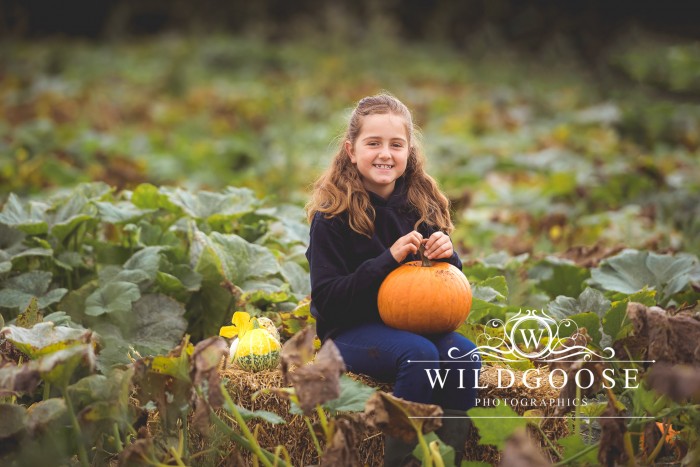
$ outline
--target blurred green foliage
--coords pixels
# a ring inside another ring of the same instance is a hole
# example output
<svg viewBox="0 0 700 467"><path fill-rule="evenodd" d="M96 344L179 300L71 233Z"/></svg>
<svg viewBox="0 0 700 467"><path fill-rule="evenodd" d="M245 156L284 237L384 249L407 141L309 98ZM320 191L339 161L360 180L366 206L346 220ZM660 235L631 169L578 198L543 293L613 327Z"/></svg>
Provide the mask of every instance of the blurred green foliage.
<svg viewBox="0 0 700 467"><path fill-rule="evenodd" d="M248 37L171 35L135 41L100 43L61 40L1 43L0 112L0 194L39 195L60 187L99 180L117 188L133 188L142 182L217 190L230 185L249 188L272 201L305 203L311 182L328 165L350 109L360 97L385 89L407 102L422 129L429 168L452 200L458 229L454 236L462 251L479 255L504 249L513 254L536 251L553 252L595 243L700 252L699 190L700 106L649 90L646 83L662 83L667 92L696 92L697 43L679 44L627 36L603 58L628 78L621 81L597 81L564 43L554 41L539 61L502 47L487 34L462 52L438 43L403 43L374 24L357 44L313 36L289 42L270 42Z"/></svg>

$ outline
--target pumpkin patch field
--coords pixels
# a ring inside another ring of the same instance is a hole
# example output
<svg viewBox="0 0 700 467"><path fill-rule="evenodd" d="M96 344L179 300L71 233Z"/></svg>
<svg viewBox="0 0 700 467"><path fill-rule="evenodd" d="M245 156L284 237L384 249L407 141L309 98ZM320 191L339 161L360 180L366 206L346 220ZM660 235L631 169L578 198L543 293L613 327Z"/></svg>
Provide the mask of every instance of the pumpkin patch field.
<svg viewBox="0 0 700 467"><path fill-rule="evenodd" d="M90 43L65 39L0 42L0 465L12 466L381 465L382 434L408 433L418 441L414 454L424 466L454 466L454 452L434 434L441 412L437 406L406 403L391 396L391 385L348 373L332 341L321 343L315 338L306 250L310 230L303 210L312 182L328 166L350 110L361 97L387 89L407 104L421 129L428 170L450 199L455 230L450 237L465 266L449 281L437 271L416 279L414 271L399 273L380 295L380 306L401 325L409 302L425 312L438 303L446 317L414 323L420 333L456 329L481 347L480 403L468 412L474 426L463 465L700 465L700 439L700 55L697 43L678 43L658 38L623 37L603 55L596 70L561 50L561 42L533 59L506 49L405 42L369 35L357 46L311 38L285 42L228 36L160 36L132 42Z"/></svg>

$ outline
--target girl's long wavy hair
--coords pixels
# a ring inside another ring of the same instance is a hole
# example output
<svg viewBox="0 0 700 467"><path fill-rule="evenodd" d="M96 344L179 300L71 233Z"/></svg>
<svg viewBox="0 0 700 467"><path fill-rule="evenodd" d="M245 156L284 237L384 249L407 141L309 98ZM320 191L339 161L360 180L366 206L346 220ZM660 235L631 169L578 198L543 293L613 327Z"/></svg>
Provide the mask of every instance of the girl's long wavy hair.
<svg viewBox="0 0 700 467"><path fill-rule="evenodd" d="M406 171L402 176L405 180L408 204L417 212L419 219L416 223L415 228L424 223L447 233L454 229L449 212L449 201L440 191L434 179L424 171L425 159L419 146L418 132L413 123L411 113L403 103L390 94L382 93L361 99L351 114L346 132L339 145L339 149L325 173L315 181L311 198L306 207L309 223L317 212L324 213L326 217L330 218L346 212L350 228L359 234L371 237L374 231L375 212L356 165L351 162L350 156L345 148L345 141L350 141L353 147L362 127L363 118L368 115L390 113L405 118L409 147L409 152Z"/></svg>

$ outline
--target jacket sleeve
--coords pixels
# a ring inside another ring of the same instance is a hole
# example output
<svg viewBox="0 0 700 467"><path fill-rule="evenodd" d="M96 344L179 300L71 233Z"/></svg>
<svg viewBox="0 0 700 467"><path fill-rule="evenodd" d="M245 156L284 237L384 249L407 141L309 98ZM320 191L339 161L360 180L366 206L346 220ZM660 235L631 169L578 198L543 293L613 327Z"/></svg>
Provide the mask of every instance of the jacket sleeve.
<svg viewBox="0 0 700 467"><path fill-rule="evenodd" d="M376 299L379 287L386 276L399 265L387 249L377 257L363 261L355 271L350 271L349 258L354 252L346 250L348 229L338 218L326 219L319 214L313 220L310 230L310 241L307 255L310 267L311 295L314 306L323 319L336 325L363 322L376 312Z"/></svg>

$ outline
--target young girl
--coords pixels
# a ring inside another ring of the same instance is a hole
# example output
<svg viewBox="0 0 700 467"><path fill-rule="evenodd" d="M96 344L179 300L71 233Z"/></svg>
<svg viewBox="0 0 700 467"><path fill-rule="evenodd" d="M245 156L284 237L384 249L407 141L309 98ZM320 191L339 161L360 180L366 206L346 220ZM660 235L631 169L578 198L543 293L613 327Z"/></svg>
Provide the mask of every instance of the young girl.
<svg viewBox="0 0 700 467"><path fill-rule="evenodd" d="M312 197L306 208L311 227L309 247L306 254L310 265L312 296L311 310L317 321L317 334L321 340L332 339L338 348L349 371L365 374L377 380L394 382L394 395L410 401L442 405L446 416L437 436L454 447L461 458L470 426L465 411L474 406L476 397L475 370L480 369L480 361L450 359L447 352L455 346L461 356L474 349L474 344L456 332L426 336L391 328L382 323L377 310L378 289L384 278L403 262L417 259L418 248L423 243L428 259L448 262L461 270L462 264L447 234L453 230L446 197L439 190L435 182L424 170L424 160L419 150L411 114L405 105L390 94L362 98L352 113L346 133L329 169L315 183ZM388 437L385 444L385 465L399 465L410 456L413 446ZM431 384L429 374L433 376L438 368L451 370L443 387Z"/></svg>

